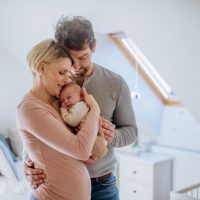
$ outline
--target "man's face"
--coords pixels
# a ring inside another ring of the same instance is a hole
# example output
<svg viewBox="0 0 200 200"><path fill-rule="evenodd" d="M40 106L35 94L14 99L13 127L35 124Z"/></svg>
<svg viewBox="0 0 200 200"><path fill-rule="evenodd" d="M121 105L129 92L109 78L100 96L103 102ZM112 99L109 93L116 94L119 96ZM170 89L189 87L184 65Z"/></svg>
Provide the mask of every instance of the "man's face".
<svg viewBox="0 0 200 200"><path fill-rule="evenodd" d="M74 61L74 63L72 67L73 71L72 72L75 76L76 77L85 77L85 76L87 72L90 68L92 64L92 52L93 52L91 48L87 45L83 50L70 50L70 54L72 57Z"/></svg>

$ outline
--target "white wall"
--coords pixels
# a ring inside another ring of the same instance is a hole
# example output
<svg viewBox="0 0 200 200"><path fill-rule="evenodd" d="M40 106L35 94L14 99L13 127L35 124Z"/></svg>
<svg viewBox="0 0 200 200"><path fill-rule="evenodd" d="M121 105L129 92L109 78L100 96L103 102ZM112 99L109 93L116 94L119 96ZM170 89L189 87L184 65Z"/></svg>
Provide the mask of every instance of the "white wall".
<svg viewBox="0 0 200 200"><path fill-rule="evenodd" d="M25 93L30 87L31 83L31 77L27 67L22 65L17 59L13 58L13 57L9 52L4 49L0 47L0 56L1 66L0 71L1 69L0 78L0 92L1 96L0 105L0 132L6 133L6 128L9 127L15 127L15 112L17 104L22 97Z"/></svg>
<svg viewBox="0 0 200 200"><path fill-rule="evenodd" d="M150 148L152 152L157 153L164 155L170 156L171 157L173 162L172 169L172 177L173 175L172 184L172 190L177 191L190 187L195 184L199 183L200 177L199 169L200 167L200 161L199 163L200 158L200 154L196 152L192 151L187 151L183 149L171 148L172 147L154 145Z"/></svg>
<svg viewBox="0 0 200 200"><path fill-rule="evenodd" d="M162 126L161 130L160 135L157 139L157 143L169 146L187 150L195 151L200 153L200 147L199 143L200 139L200 125L198 124L193 116L185 107L165 107L162 122Z"/></svg>
<svg viewBox="0 0 200 200"><path fill-rule="evenodd" d="M134 42L142 51L145 55L164 77L187 107L188 107L199 121L200 118L200 95L196 86L200 84L199 73L200 60L198 55L200 51L200 41L199 37L200 33L200 0L139 0L118 0L117 2L113 0L103 0L99 1L87 0L84 1L78 0L71 1L67 0L31 1L21 0L16 1L8 0L0 0L0 25L1 29L0 34L0 47L6 50L13 59L16 59L17 63L25 64L25 56L28 50L34 45L45 38L53 37L53 27L61 15L83 15L92 21L94 28L97 32L107 33L107 32L123 30L131 37ZM1 104L6 103L1 100ZM1 80L1 86L3 81Z"/></svg>
<svg viewBox="0 0 200 200"><path fill-rule="evenodd" d="M199 68L200 64L199 54L200 50L200 0L155 0L147 1L143 0L141 1L132 1L132 7L129 3L129 10L128 8L125 15L131 19L128 27L126 22L123 23L132 40L137 44L144 54L158 70L171 86L177 95L195 116L200 123L200 108L199 104L200 98L200 93L196 86L200 84L199 76L200 72ZM121 21L119 23L123 21L123 17L121 17ZM120 8L118 8L119 12Z"/></svg>

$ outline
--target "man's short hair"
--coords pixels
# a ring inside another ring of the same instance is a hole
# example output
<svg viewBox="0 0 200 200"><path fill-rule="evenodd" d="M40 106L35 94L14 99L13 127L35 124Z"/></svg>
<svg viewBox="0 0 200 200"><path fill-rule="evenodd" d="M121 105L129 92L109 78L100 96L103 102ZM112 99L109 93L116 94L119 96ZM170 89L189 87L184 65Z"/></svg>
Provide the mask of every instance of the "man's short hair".
<svg viewBox="0 0 200 200"><path fill-rule="evenodd" d="M81 16L76 16L72 17L66 16L68 17L61 17L57 23L56 27L55 28L55 37L56 41L62 45L64 45L67 49L72 50L83 50L89 46L92 50L93 45L95 41L93 29L91 22L85 18Z"/></svg>

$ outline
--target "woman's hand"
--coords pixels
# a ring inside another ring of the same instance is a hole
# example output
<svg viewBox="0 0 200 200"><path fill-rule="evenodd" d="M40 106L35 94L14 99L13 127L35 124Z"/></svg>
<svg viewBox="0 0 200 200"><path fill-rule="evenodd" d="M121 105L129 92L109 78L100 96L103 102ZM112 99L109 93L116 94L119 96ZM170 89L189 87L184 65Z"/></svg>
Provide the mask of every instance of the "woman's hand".
<svg viewBox="0 0 200 200"><path fill-rule="evenodd" d="M105 156L106 155L108 151L107 146L107 142L104 136L104 134L101 127L99 128L99 132L98 134L92 150L92 154L91 158L94 160L98 159Z"/></svg>
<svg viewBox="0 0 200 200"><path fill-rule="evenodd" d="M84 97L86 103L90 109L90 111L96 113L98 115L100 114L100 110L99 106L96 101L92 95L88 94L85 88L82 89Z"/></svg>

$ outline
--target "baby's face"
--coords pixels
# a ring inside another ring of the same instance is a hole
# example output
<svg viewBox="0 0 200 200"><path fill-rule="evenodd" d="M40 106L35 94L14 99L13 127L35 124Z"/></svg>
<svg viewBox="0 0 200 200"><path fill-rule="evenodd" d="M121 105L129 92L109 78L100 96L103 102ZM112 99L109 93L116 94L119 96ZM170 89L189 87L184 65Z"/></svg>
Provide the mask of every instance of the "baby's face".
<svg viewBox="0 0 200 200"><path fill-rule="evenodd" d="M61 106L64 108L69 109L76 104L76 103L81 101L80 94L80 90L76 88L72 87L74 86L70 86L66 88L61 92L60 97Z"/></svg>

